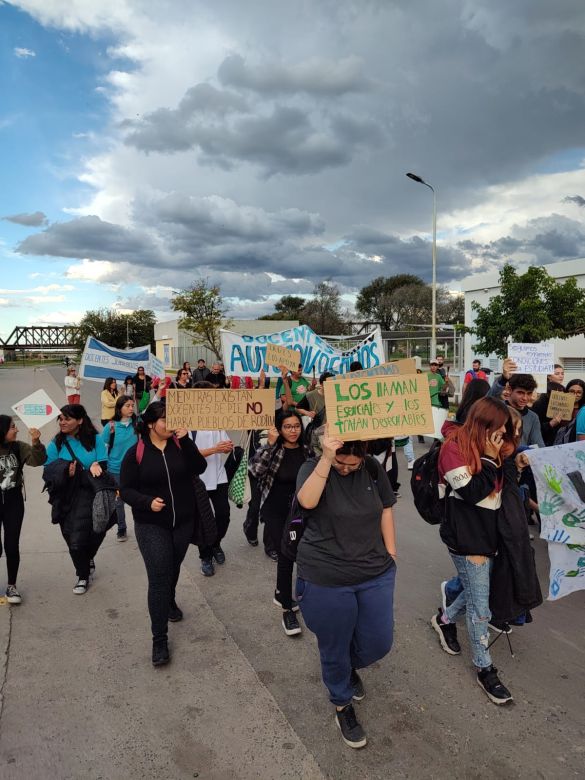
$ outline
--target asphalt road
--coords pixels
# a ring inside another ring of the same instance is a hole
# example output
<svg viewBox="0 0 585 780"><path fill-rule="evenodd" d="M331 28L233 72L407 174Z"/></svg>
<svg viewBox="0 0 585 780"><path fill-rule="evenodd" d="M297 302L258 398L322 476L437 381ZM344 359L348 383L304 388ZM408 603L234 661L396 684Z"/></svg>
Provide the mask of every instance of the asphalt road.
<svg viewBox="0 0 585 780"><path fill-rule="evenodd" d="M201 577L195 548L189 551L177 593L186 620L170 627L173 658L168 668L151 668L145 573L129 522L130 540L120 545L111 531L96 559L96 581L84 597L72 595L75 575L59 530L51 525L39 469L26 469L27 511L22 539L21 588L25 602L19 607L0 606L0 777L7 780L46 778L143 778L364 778L558 778L585 777L585 591L536 609L533 624L512 633L513 659L503 637L493 648L494 661L515 697L514 704L500 709L490 703L475 682L465 630L459 630L464 652L458 658L445 655L428 623L437 605L439 582L451 573L451 564L436 531L415 515L406 475L397 508L399 563L395 604L395 645L389 656L362 674L368 695L356 708L370 740L366 749L353 752L341 742L321 680L315 639L306 629L298 639L284 636L277 608L272 605L275 566L259 548L250 548L241 531L243 512L235 509L224 547L228 560L212 579ZM1 370L0 375L0 413L41 385L57 403L62 371ZM547 588L548 561L544 542L536 540L535 547L543 591ZM97 418L99 387L87 388L83 399ZM0 589L6 584L4 564L0 563ZM48 442L54 426L42 436Z"/></svg>

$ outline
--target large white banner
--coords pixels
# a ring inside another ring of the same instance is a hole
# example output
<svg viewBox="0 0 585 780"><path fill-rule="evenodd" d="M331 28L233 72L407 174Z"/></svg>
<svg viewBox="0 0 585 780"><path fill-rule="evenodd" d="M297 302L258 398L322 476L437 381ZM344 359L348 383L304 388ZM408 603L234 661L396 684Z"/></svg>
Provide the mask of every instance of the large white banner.
<svg viewBox="0 0 585 780"><path fill-rule="evenodd" d="M576 590L585 589L585 440L574 443L526 451L535 478L541 523L541 537L549 542L550 574L549 599L558 599Z"/></svg>
<svg viewBox="0 0 585 780"><path fill-rule="evenodd" d="M152 377L157 376L164 376L164 368L160 360L151 354L149 346L147 345L126 350L111 347L93 337L88 337L82 357L79 375L83 378L92 381L104 382L106 378L111 377L121 384L128 375L134 376L139 366L144 367L146 373Z"/></svg>
<svg viewBox="0 0 585 780"><path fill-rule="evenodd" d="M350 364L355 361L359 361L365 369L377 366L385 362L381 330L377 328L347 351L340 351L316 334L307 326L303 325L289 330L254 336L241 335L227 330L221 330L222 351L226 375L246 376L257 377L263 368L267 376L280 376L279 368L266 364L266 347L268 343L298 350L301 354L301 362L305 375L314 373L318 376L327 370L339 374L348 373Z"/></svg>

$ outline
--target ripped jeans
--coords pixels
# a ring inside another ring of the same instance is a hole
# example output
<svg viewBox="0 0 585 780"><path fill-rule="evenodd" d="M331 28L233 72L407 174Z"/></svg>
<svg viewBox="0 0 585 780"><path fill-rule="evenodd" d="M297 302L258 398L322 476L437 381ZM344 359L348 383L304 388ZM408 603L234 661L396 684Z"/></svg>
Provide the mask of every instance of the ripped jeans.
<svg viewBox="0 0 585 780"><path fill-rule="evenodd" d="M449 621L454 623L465 613L468 632L472 648L473 662L476 667L482 669L489 667L492 663L488 648L489 638L488 624L491 617L489 606L490 582L490 576L494 558L489 558L482 564L475 564L469 561L467 557L450 553L462 585L463 589L454 601L447 608L445 614Z"/></svg>

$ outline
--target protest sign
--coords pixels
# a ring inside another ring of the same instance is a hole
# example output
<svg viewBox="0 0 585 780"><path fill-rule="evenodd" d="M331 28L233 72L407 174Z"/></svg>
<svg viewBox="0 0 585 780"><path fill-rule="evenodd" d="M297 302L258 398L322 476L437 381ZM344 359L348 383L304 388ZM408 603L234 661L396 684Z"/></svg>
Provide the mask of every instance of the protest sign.
<svg viewBox="0 0 585 780"><path fill-rule="evenodd" d="M539 374L552 374L554 370L554 345L552 341L547 341L534 344L528 343L517 343L513 342L508 345L508 357L515 361L517 368L516 373Z"/></svg>
<svg viewBox="0 0 585 780"><path fill-rule="evenodd" d="M574 443L525 451L535 479L541 524L541 538L549 542L550 572L549 599L554 600L576 590L585 589L585 440Z"/></svg>
<svg viewBox="0 0 585 780"><path fill-rule="evenodd" d="M266 364L278 367L283 366L291 371L297 371L300 363L301 365L301 352L297 350L292 349L279 345L269 343L266 347Z"/></svg>
<svg viewBox="0 0 585 780"><path fill-rule="evenodd" d="M148 372L151 359L150 349L148 345L126 350L111 347L93 337L88 337L82 357L79 376L87 380L103 382L109 377L116 379L118 383L123 383L126 376L136 374L139 366L143 366Z"/></svg>
<svg viewBox="0 0 585 780"><path fill-rule="evenodd" d="M190 430L253 430L274 427L274 417L275 401L273 391L262 389L246 390L168 389L166 399L166 426L173 430L183 428Z"/></svg>
<svg viewBox="0 0 585 780"><path fill-rule="evenodd" d="M551 391L547 408L546 415L549 418L560 416L561 420L571 420L575 406L575 397L573 393L566 393L562 391Z"/></svg>
<svg viewBox="0 0 585 780"><path fill-rule="evenodd" d="M384 376L354 379L352 374L348 378L327 380L324 385L324 395L330 434L345 441L361 440L430 433L434 428L427 375L410 374L393 377Z"/></svg>
<svg viewBox="0 0 585 780"><path fill-rule="evenodd" d="M157 377L162 379L165 375L165 371L163 362L157 357L150 352L149 366L146 370L149 375L153 378Z"/></svg>
<svg viewBox="0 0 585 780"><path fill-rule="evenodd" d="M381 330L377 328L349 349L344 351L337 349L315 333L307 326L303 325L295 328L274 333L252 336L239 334L225 330L221 330L222 353L227 376L246 376L257 377L263 368L267 376L277 376L281 373L276 366L269 365L266 359L267 344L280 345L300 352L304 373L320 375L327 370L337 374L348 372L352 362L359 361L366 369L380 365L385 359Z"/></svg>
<svg viewBox="0 0 585 780"><path fill-rule="evenodd" d="M43 389L39 389L30 395L26 397L13 406L11 408L27 427L41 428L42 427L56 418L60 412L59 406L55 404Z"/></svg>
<svg viewBox="0 0 585 780"><path fill-rule="evenodd" d="M372 368L351 372L351 378L368 377L382 375L393 375L416 374L416 362L414 358L409 358L381 364Z"/></svg>

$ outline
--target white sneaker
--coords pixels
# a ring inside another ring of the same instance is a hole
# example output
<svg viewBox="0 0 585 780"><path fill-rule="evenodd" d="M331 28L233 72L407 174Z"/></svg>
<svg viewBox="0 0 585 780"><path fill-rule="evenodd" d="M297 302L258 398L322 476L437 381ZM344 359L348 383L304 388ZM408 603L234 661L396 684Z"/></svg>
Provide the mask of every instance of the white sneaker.
<svg viewBox="0 0 585 780"><path fill-rule="evenodd" d="M73 589L73 593L77 595L82 595L86 593L88 588L89 583L88 580L83 579L79 579Z"/></svg>
<svg viewBox="0 0 585 780"><path fill-rule="evenodd" d="M13 604L22 604L22 598L15 585L8 585L6 591L6 598L8 603Z"/></svg>
<svg viewBox="0 0 585 780"><path fill-rule="evenodd" d="M414 462L415 462L413 459L412 461L408 461L407 465L407 469L409 470L413 470Z"/></svg>

